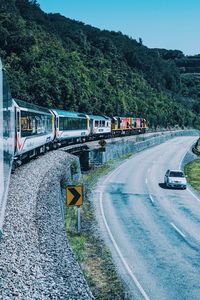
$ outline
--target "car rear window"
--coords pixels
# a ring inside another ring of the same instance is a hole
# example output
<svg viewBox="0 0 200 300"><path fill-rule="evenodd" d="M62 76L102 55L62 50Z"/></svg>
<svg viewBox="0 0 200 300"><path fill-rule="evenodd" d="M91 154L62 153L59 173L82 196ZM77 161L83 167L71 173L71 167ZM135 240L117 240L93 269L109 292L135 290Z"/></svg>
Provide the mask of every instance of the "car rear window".
<svg viewBox="0 0 200 300"><path fill-rule="evenodd" d="M174 171L170 172L170 175L168 176L173 177L184 177L184 174L181 172L175 172Z"/></svg>

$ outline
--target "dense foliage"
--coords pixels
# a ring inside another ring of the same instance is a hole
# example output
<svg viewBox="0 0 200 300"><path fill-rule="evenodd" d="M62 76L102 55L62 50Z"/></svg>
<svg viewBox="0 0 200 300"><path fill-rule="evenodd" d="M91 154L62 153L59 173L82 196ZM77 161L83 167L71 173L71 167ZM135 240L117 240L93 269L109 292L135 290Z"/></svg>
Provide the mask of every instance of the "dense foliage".
<svg viewBox="0 0 200 300"><path fill-rule="evenodd" d="M116 115L125 115L144 116L152 126L169 126L177 124L181 126L200 126L200 120L197 114L199 110L198 102L200 98L200 94L191 92L188 82L183 85L179 70L176 65L175 59L185 59L181 51L171 51L155 49L149 49L142 44L142 40L136 41L120 32L104 31L64 17L59 14L47 14L42 11L36 1L20 0L0 0L0 53L9 76L12 94L15 97L41 105L49 107L54 107L99 114Z"/></svg>

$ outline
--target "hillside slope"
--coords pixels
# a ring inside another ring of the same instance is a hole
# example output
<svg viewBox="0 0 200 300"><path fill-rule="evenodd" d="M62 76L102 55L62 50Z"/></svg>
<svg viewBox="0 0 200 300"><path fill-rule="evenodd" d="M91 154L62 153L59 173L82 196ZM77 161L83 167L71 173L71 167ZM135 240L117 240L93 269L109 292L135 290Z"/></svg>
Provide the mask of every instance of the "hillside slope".
<svg viewBox="0 0 200 300"><path fill-rule="evenodd" d="M9 76L12 94L14 97L48 107L54 107L91 113L113 115L124 115L131 114L145 117L151 126L171 126L175 125L200 127L200 119L190 101L185 101L180 93L181 89L180 73L173 60L164 60L158 51L152 50L119 32L102 31L93 27L64 17L59 14L47 14L42 11L36 1L20 0L0 0L0 53Z"/></svg>

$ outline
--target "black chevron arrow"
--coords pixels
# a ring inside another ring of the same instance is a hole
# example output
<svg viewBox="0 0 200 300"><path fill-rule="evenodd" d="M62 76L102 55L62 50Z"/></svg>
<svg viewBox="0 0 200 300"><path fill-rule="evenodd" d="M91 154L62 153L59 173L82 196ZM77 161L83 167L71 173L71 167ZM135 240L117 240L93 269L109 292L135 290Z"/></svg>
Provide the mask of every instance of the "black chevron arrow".
<svg viewBox="0 0 200 300"><path fill-rule="evenodd" d="M78 201L81 196L82 195L78 192L77 191L75 188L69 188L69 190L72 194L74 197L70 203L68 204L73 205L75 205L77 201Z"/></svg>

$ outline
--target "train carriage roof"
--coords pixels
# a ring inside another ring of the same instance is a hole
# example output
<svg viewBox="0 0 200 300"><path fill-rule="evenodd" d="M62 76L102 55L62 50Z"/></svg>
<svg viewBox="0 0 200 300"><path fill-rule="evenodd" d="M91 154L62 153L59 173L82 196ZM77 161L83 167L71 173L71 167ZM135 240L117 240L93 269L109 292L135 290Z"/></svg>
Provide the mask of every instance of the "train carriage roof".
<svg viewBox="0 0 200 300"><path fill-rule="evenodd" d="M51 114L51 111L50 113L49 109L36 105L32 103L26 102L22 100L16 99L15 98L13 99L17 105L21 108L25 108L27 110L36 111L34 112L42 113L46 113Z"/></svg>
<svg viewBox="0 0 200 300"><path fill-rule="evenodd" d="M103 115L88 115L90 119L95 120L104 120L102 121L108 120L112 120L108 117Z"/></svg>
<svg viewBox="0 0 200 300"><path fill-rule="evenodd" d="M63 110L56 109L52 109L53 112L60 117L69 117L87 119L87 115L83 113L73 112L71 112Z"/></svg>

